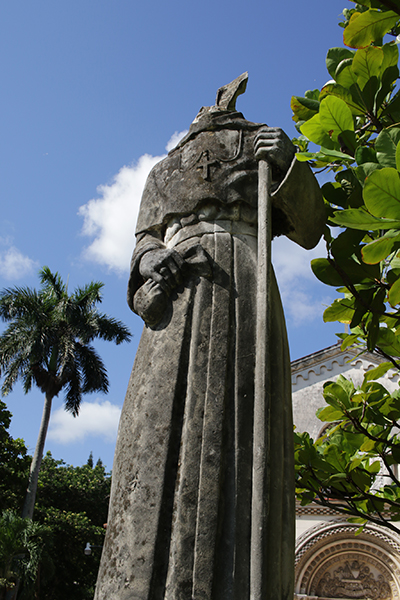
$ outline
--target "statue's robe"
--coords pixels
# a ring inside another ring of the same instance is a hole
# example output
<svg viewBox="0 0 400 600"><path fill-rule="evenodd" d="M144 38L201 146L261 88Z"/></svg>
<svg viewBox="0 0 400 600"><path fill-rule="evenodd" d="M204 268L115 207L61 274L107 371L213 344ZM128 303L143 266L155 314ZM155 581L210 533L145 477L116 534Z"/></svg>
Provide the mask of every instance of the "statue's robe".
<svg viewBox="0 0 400 600"><path fill-rule="evenodd" d="M162 320L153 327L145 326L138 349L120 421L114 465L107 533L95 596L96 600L250 600L250 535L251 527L257 247L257 163L254 156L254 138L261 125L247 122L240 113L207 116L192 126L187 137L150 173L141 203L137 232L138 241L132 260L129 293L131 300L144 283L138 267L144 253L156 248L172 247L188 261L183 284L170 296ZM294 473L293 460L290 363L284 317L276 282L273 278L271 296L272 332L266 343L272 346L271 361L270 454L265 465L270 483L263 526L267 532L263 559L265 566L262 588L266 600L293 599L294 521ZM319 240L325 220L321 192L308 166L295 160L287 173L273 172L273 234L286 234L303 247L312 248Z"/></svg>

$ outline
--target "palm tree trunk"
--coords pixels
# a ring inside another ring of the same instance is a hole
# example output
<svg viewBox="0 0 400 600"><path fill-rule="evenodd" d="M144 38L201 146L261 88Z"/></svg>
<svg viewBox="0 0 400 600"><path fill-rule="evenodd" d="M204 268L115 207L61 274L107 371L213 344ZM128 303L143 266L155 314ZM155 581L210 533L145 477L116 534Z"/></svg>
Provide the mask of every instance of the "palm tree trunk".
<svg viewBox="0 0 400 600"><path fill-rule="evenodd" d="M53 395L47 392L45 396L45 400L41 423L37 443L31 465L30 472L29 481L22 514L22 518L28 518L32 519L35 502L38 483L38 479L45 443L50 418Z"/></svg>

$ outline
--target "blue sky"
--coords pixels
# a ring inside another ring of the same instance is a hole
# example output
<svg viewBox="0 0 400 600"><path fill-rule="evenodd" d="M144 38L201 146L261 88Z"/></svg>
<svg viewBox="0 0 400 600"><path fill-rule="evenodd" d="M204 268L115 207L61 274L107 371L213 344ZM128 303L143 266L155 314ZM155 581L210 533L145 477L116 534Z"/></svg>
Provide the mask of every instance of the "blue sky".
<svg viewBox="0 0 400 600"><path fill-rule="evenodd" d="M96 345L106 364L111 384L108 396L86 396L80 416L75 420L63 411L62 395L55 401L46 450L74 465L85 463L91 449L111 469L119 411L122 404L141 331L141 320L130 312L124 300L129 262L134 243L134 223L142 189L148 171L190 124L202 105L213 105L217 89L247 70L250 74L246 94L238 99L237 107L249 120L283 128L291 138L296 134L291 118L290 97L322 85L330 78L324 65L328 48L342 45L342 31L337 25L343 8L354 6L347 0L307 0L227 2L206 0L200 3L177 0L145 2L133 0L40 0L3 3L0 9L0 55L2 90L0 97L0 184L2 207L0 218L0 288L22 285L37 287L37 270L45 264L68 280L70 289L94 279L105 282L102 310L127 323L134 335L132 343L118 346L102 343ZM292 360L335 343L340 326L322 324L322 309L334 298L334 291L315 281L309 267L310 258L324 255L323 246L307 253L285 239L274 241L274 262L285 308ZM25 397L19 385L5 400L13 416L11 432L14 437L22 437L33 452L42 411L42 395L37 389Z"/></svg>

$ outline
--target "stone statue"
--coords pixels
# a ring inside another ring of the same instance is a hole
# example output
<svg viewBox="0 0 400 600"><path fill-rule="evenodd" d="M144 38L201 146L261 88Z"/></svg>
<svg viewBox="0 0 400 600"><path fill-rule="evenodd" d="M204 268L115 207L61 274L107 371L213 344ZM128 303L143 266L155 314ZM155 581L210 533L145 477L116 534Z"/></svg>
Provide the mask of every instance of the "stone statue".
<svg viewBox="0 0 400 600"><path fill-rule="evenodd" d="M95 596L96 600L250 600L254 387L257 267L257 201L258 159L267 157L272 169L272 235L285 235L307 249L316 246L323 230L325 215L320 189L308 165L295 160L295 148L282 130L247 121L235 108L236 97L246 89L246 74L219 90L215 106L202 108L185 136L166 158L155 166L147 179L139 214L128 291L128 304L145 322L120 421L114 464L108 526ZM272 402L269 411L270 453L263 466L270 482L261 527L265 535L259 596L266 600L293 599L294 497L290 365L284 317L276 281L272 279L270 310L272 324L270 333Z"/></svg>

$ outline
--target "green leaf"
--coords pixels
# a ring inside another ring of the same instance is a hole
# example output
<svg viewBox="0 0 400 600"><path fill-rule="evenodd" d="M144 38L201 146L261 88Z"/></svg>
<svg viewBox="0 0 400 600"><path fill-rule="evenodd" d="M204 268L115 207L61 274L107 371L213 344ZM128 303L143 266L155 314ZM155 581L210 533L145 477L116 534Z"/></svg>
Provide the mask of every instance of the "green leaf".
<svg viewBox="0 0 400 600"><path fill-rule="evenodd" d="M364 377L364 382L375 380L379 379L393 367L392 363L388 362L384 362L386 363L381 363L379 366L368 371L367 372Z"/></svg>
<svg viewBox="0 0 400 600"><path fill-rule="evenodd" d="M363 209L345 209L347 210L336 211L330 221L337 225L365 231L371 230L372 231L384 229L400 228L400 220L391 220L375 217Z"/></svg>
<svg viewBox="0 0 400 600"><path fill-rule="evenodd" d="M400 122L400 92L397 92L382 111L380 114L380 118L381 120L387 117L390 125L394 123Z"/></svg>
<svg viewBox="0 0 400 600"><path fill-rule="evenodd" d="M376 264L383 260L395 250L397 250L400 246L400 233L396 231L390 231L382 237L366 245L362 249L362 253L363 261L368 264Z"/></svg>
<svg viewBox="0 0 400 600"><path fill-rule="evenodd" d="M368 438L367 438L365 442L361 445L360 450L362 452L367 452L375 448L376 443L375 441Z"/></svg>
<svg viewBox="0 0 400 600"><path fill-rule="evenodd" d="M395 66L397 67L398 62L399 58L399 53L397 44L394 41L389 43L385 44L382 48L384 54L384 58L381 67L381 75L389 68Z"/></svg>
<svg viewBox="0 0 400 600"><path fill-rule="evenodd" d="M303 97L292 96L290 105L294 115L292 118L295 122L303 121L301 120L307 121L318 112L319 108L319 101Z"/></svg>
<svg viewBox="0 0 400 600"><path fill-rule="evenodd" d="M375 162L368 162L370 163L365 163L361 165L356 168L356 172L357 176L360 181L364 182L366 178L370 176L375 170L384 168L379 163Z"/></svg>
<svg viewBox="0 0 400 600"><path fill-rule="evenodd" d="M366 110L364 106L354 100L353 96L349 90L341 85L334 82L329 82L324 85L321 91L319 98L321 102L325 97L329 96L333 96L337 97L345 102L350 109L353 115L360 115L365 114Z"/></svg>
<svg viewBox="0 0 400 600"><path fill-rule="evenodd" d="M306 99L314 100L318 101L320 92L318 88L316 88L312 90L307 90L304 95Z"/></svg>
<svg viewBox="0 0 400 600"><path fill-rule="evenodd" d="M351 517L346 520L350 523L359 524L363 524L363 525L367 523L367 519L359 517ZM360 533L362 532L358 530ZM362 529L361 527L360 529Z"/></svg>
<svg viewBox="0 0 400 600"><path fill-rule="evenodd" d="M339 171L335 176L336 181L339 182L342 188L346 193L348 197L347 200L347 204L345 208L358 208L364 205L362 194L362 186L356 174L353 169L346 169L348 170Z"/></svg>
<svg viewBox="0 0 400 600"><path fill-rule="evenodd" d="M348 196L345 192L340 183L332 182L327 182L322 186L321 190L324 197L330 204L347 208L348 202Z"/></svg>
<svg viewBox="0 0 400 600"><path fill-rule="evenodd" d="M381 327L379 331L378 339L377 344L382 350L391 356L400 356L400 343L399 339L392 330L387 328Z"/></svg>
<svg viewBox="0 0 400 600"><path fill-rule="evenodd" d="M399 70L396 64L395 66L390 66L385 70L381 76L381 83L380 88L375 98L375 105L377 113L378 118L382 120L382 123L386 124L385 119L381 119L382 114L385 107L388 99L395 86L397 80L399 76ZM389 125L390 125L394 122L392 121Z"/></svg>
<svg viewBox="0 0 400 600"><path fill-rule="evenodd" d="M343 351L348 347L352 345L357 341L359 336L356 334L345 334L346 336L344 339L344 340L341 345L341 351Z"/></svg>
<svg viewBox="0 0 400 600"><path fill-rule="evenodd" d="M379 77L384 57L383 49L378 47L368 46L370 47L359 49L355 54L353 60L352 67L357 77L357 82L361 89L363 89L369 80L373 77Z"/></svg>
<svg viewBox="0 0 400 600"><path fill-rule="evenodd" d="M374 265L367 265L356 260L354 256L347 259L343 259L339 261L335 261L321 258L312 260L311 267L314 273L319 280L328 285L336 286L347 285L351 282L353 284L358 284L365 283L369 281L375 281L379 276L379 267Z"/></svg>
<svg viewBox="0 0 400 600"><path fill-rule="evenodd" d="M372 474L378 474L381 468L381 465L379 461L380 460L376 461L375 461L367 467L368 472Z"/></svg>
<svg viewBox="0 0 400 600"><path fill-rule="evenodd" d="M326 60L326 66L328 71L332 78L336 79L335 78L336 71L339 64L345 59L352 59L354 55L354 51L341 47L335 47L328 50Z"/></svg>
<svg viewBox="0 0 400 600"><path fill-rule="evenodd" d="M373 76L366 82L361 92L362 94L364 104L367 108L368 112L374 111L376 95L380 87L380 81L377 76Z"/></svg>
<svg viewBox="0 0 400 600"><path fill-rule="evenodd" d="M386 273L386 278L387 282L390 286L394 284L399 278L400 276L400 269L398 268L392 268L394 269L389 269ZM390 266L392 266L392 260L394 259L390 259Z"/></svg>
<svg viewBox="0 0 400 600"><path fill-rule="evenodd" d="M355 86L354 91L358 86L357 81L357 77L355 73L352 68L352 64L353 58L349 59L345 59L338 65L335 76L336 83L342 86L342 87L351 91L351 87ZM361 90L359 88L355 96L357 97L361 94Z"/></svg>
<svg viewBox="0 0 400 600"><path fill-rule="evenodd" d="M365 183L363 196L364 196L365 205L372 215L379 217L383 217L396 220L400 219L400 182L399 173L394 168L385 168L373 172L367 179Z"/></svg>
<svg viewBox="0 0 400 600"><path fill-rule="evenodd" d="M327 259L323 258L319 258L311 260L311 267L315 275L319 280L328 285L334 286L336 287L343 284L343 281L331 263Z"/></svg>
<svg viewBox="0 0 400 600"><path fill-rule="evenodd" d="M331 252L336 260L340 261L345 258L350 258L354 254L359 255L360 247L360 243L362 242L364 235L364 231L359 231L352 229L347 229L331 242Z"/></svg>
<svg viewBox="0 0 400 600"><path fill-rule="evenodd" d="M350 131L354 131L354 126L353 117L350 109L344 101L334 96L327 96L321 103L319 112L320 120L320 124L325 131L335 141L337 141L339 135L344 132Z"/></svg>
<svg viewBox="0 0 400 600"><path fill-rule="evenodd" d="M324 322L334 322L336 321L350 324L354 313L354 300L352 300L346 298L342 299L336 299L331 306L326 309L323 314L323 318Z"/></svg>
<svg viewBox="0 0 400 600"><path fill-rule="evenodd" d="M392 446L392 455L395 462L395 463L400 464L400 446L396 445L394 446Z"/></svg>
<svg viewBox="0 0 400 600"><path fill-rule="evenodd" d="M321 124L320 119L320 114L318 113L310 119L303 124L300 128L301 133L306 136L309 140L318 145L323 146L327 148L333 148L333 143L329 135L324 129Z"/></svg>
<svg viewBox="0 0 400 600"><path fill-rule="evenodd" d="M327 461L338 471L343 475L342 471L343 471L344 467L341 458L340 450L334 445L330 445L325 448L324 455Z"/></svg>
<svg viewBox="0 0 400 600"><path fill-rule="evenodd" d="M379 333L379 314L372 314L372 318L368 321L366 325L367 333L367 348L369 352L373 352L377 344Z"/></svg>
<svg viewBox="0 0 400 600"><path fill-rule="evenodd" d="M395 154L396 166L397 170L400 171L400 142L399 142L396 147L396 156Z"/></svg>
<svg viewBox="0 0 400 600"><path fill-rule="evenodd" d="M343 411L332 406L329 406L324 408L317 411L317 416L321 421L326 422L334 422L342 418L343 418Z"/></svg>
<svg viewBox="0 0 400 600"><path fill-rule="evenodd" d="M382 130L376 139L375 148L379 163L385 167L389 167L396 168L396 149L397 145L400 140L400 128L391 128Z"/></svg>
<svg viewBox="0 0 400 600"><path fill-rule="evenodd" d="M377 8L383 6L380 4L380 0L358 0L357 4L366 7L373 8Z"/></svg>
<svg viewBox="0 0 400 600"><path fill-rule="evenodd" d="M324 148L322 145L320 151L318 154L322 156L326 156L328 158L332 159L331 162L336 162L339 160L349 161L354 162L354 157L350 155L343 152L337 151L332 149Z"/></svg>
<svg viewBox="0 0 400 600"><path fill-rule="evenodd" d="M343 407L349 408L351 403L350 404L350 399L351 395L354 390L353 384L342 376L338 378L337 382L328 382L324 385L324 389L323 394L325 399L328 404L338 409L343 410L342 406Z"/></svg>
<svg viewBox="0 0 400 600"><path fill-rule="evenodd" d="M393 308L400 304L400 278L394 282L389 291L388 298L390 304Z"/></svg>
<svg viewBox="0 0 400 600"><path fill-rule="evenodd" d="M321 161L327 164L333 162L337 163L338 160L354 162L354 158L351 156L342 152L336 151L321 147L320 152L313 153L311 152L297 152L295 156L297 160L301 162L305 162L311 160Z"/></svg>
<svg viewBox="0 0 400 600"><path fill-rule="evenodd" d="M365 163L376 163L378 162L375 150L366 146L359 146L356 151L355 156L356 161L359 166Z"/></svg>
<svg viewBox="0 0 400 600"><path fill-rule="evenodd" d="M319 159L320 154L319 153L309 152L296 152L295 157L297 161L301 162L318 161ZM329 164L329 161L327 157L326 164ZM312 166L316 165L312 162Z"/></svg>
<svg viewBox="0 0 400 600"><path fill-rule="evenodd" d="M349 24L345 29L343 38L345 45L354 48L364 48L368 46L373 42L380 39L395 26L400 17L395 12L391 11L382 12L374 8L362 13L354 13L351 18Z"/></svg>
<svg viewBox="0 0 400 600"><path fill-rule="evenodd" d="M349 399L355 390L353 382L342 375L339 375L336 381L336 384L340 386L345 392Z"/></svg>

